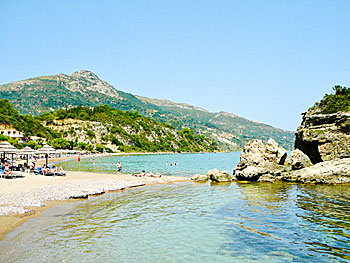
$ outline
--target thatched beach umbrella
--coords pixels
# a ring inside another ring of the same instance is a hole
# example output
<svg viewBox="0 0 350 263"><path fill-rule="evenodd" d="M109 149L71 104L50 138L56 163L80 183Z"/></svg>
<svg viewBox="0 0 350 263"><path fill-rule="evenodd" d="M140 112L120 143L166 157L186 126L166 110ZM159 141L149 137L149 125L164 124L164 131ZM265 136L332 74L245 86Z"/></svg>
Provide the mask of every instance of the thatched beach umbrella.
<svg viewBox="0 0 350 263"><path fill-rule="evenodd" d="M40 149L39 149L37 153L40 154L45 154L46 160L46 166L48 166L48 155L51 154L58 154L59 152L55 150L52 146L46 145L45 145Z"/></svg>
<svg viewBox="0 0 350 263"><path fill-rule="evenodd" d="M29 167L29 155L33 155L37 153L37 152L38 151L34 150L28 146L27 146L18 152L20 153L19 154L28 156L27 157L27 164Z"/></svg>
<svg viewBox="0 0 350 263"><path fill-rule="evenodd" d="M13 165L13 155L16 154L18 151L16 147L12 146L9 142L5 141L4 141L0 143L0 153L3 153L5 157L6 152L7 154L12 154L12 167Z"/></svg>

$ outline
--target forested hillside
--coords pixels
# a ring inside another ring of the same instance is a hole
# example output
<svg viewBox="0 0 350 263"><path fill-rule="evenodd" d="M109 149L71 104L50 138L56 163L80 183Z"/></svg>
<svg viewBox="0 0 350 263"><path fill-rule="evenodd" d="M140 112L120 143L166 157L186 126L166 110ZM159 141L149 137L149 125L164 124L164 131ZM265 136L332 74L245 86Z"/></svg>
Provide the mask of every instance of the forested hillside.
<svg viewBox="0 0 350 263"><path fill-rule="evenodd" d="M249 141L253 139L261 139L266 141L271 137L275 139L280 145L288 149L292 149L294 144L294 132L285 131L265 124L249 120L230 113L223 112L215 113L190 105L182 103L177 103L166 100L159 100L136 96L116 89L105 81L98 78L93 72L82 70L73 73L71 76L63 74L50 76L38 77L26 80L14 82L8 84L0 85L0 97L9 99L18 111L23 114L31 114L36 115L51 111L79 106L97 106L105 104L120 110L137 111L143 116L153 118L159 122L166 122L179 129L192 128L196 134L203 134L218 142L221 148L228 150L240 150Z"/></svg>
<svg viewBox="0 0 350 263"><path fill-rule="evenodd" d="M195 134L194 131L189 129L177 130L171 125L164 123L159 123L152 119L143 116L137 112L123 111L112 108L107 105L103 105L93 108L84 107L80 106L68 109L63 109L36 116L35 118L29 115L20 115L6 99L0 100L0 124L6 124L11 126L24 133L26 138L33 135L47 138L49 143L55 148L62 149L68 149L77 148L81 149L103 151L104 149L110 152L114 151L121 152L201 152L216 151L220 150L216 142L209 139L203 135Z"/></svg>
<svg viewBox="0 0 350 263"><path fill-rule="evenodd" d="M22 132L25 137L33 136L37 136L49 139L50 140L59 137L59 134L41 124L40 120L37 119L30 115L21 115L7 99L0 99L0 124L12 126L14 128Z"/></svg>

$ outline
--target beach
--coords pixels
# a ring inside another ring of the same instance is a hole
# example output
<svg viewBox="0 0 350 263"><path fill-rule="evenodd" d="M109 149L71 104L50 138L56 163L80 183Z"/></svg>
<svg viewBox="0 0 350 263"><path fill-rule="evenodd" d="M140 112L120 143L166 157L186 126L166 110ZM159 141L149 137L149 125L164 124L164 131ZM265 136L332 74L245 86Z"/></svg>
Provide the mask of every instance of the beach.
<svg viewBox="0 0 350 263"><path fill-rule="evenodd" d="M108 174L84 172L76 172L68 171L66 176L48 176L28 174L23 178L11 179L0 179L0 223L1 227L0 234L0 239L4 238L6 234L25 222L27 220L35 216L39 216L44 210L55 205L65 201L70 201L75 199L86 198L90 195L98 195L106 192L122 190L129 188L155 184L163 184L190 181L189 177L169 176L162 176L161 178L143 177L136 177L129 174Z"/></svg>

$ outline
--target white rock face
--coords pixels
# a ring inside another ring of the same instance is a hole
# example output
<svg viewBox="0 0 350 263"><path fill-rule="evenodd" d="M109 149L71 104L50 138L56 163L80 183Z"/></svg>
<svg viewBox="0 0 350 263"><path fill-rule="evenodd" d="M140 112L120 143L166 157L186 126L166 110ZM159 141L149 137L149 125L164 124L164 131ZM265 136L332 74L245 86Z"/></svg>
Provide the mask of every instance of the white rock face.
<svg viewBox="0 0 350 263"><path fill-rule="evenodd" d="M85 70L79 70L81 71L74 72L71 76L76 78L74 81L70 80L65 80L67 85L66 84L66 88L72 91L77 92L77 91L83 93L87 90L94 91L119 99L120 97L117 90L111 85L105 81L98 78L93 72ZM60 81L60 78L58 78L58 81Z"/></svg>

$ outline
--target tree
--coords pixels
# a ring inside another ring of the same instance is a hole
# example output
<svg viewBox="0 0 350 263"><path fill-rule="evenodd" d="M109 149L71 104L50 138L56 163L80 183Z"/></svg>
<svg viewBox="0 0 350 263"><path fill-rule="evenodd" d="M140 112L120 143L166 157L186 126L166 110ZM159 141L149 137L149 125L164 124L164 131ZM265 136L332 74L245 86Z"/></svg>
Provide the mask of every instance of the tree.
<svg viewBox="0 0 350 263"><path fill-rule="evenodd" d="M27 146L28 146L33 149L35 149L36 143L33 141L31 140L27 142Z"/></svg>
<svg viewBox="0 0 350 263"><path fill-rule="evenodd" d="M99 153L103 153L104 149L104 146L101 144L96 144L96 151L101 152Z"/></svg>

